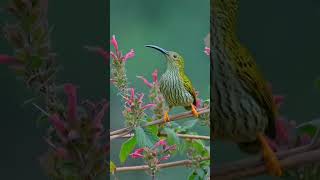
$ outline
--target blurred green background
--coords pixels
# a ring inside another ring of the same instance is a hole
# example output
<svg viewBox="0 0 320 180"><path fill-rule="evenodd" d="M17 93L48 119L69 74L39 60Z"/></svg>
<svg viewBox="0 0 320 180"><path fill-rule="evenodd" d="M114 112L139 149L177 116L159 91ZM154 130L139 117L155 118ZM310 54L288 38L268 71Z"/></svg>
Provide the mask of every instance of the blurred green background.
<svg viewBox="0 0 320 180"><path fill-rule="evenodd" d="M134 1L122 0L111 0L111 30L108 34L108 8L105 1L72 1L56 0L49 2L49 23L54 26L52 34L52 42L54 50L58 55L58 61L63 67L58 77L60 82L73 82L79 86L79 93L81 97L97 100L106 96L107 79L105 77L106 70L101 57L88 52L81 47L85 45L106 45L110 35L115 34L124 53L133 48L136 52L136 57L128 61L128 74L133 86L144 92L148 90L141 81L134 77L141 74L151 80L151 74L156 67L161 73L165 70L165 64L163 58L159 53L143 47L144 44L155 44L181 53L185 58L187 72L203 99L208 97L209 75L209 59L203 52L203 39L209 30L209 0L194 1L190 0L158 1L138 0ZM319 68L320 16L320 2L313 0L298 1L286 0L270 0L266 1L240 1L240 8L238 33L240 38L252 51L266 78L271 81L275 92L286 96L285 104L281 108L282 114L290 119L300 122L306 121L319 117L319 107L320 91L314 87L314 80L320 76ZM13 75L5 66L0 65L0 79L1 83L0 98L1 125L0 138L1 145L0 152L0 179L8 179L12 180L25 179L41 180L46 179L37 161L38 156L45 151L47 147L43 141L44 129L36 127L35 120L38 112L30 106L22 106L22 102L30 98L32 94L26 90L21 81L17 81ZM246 155L240 153L236 145L217 142L213 145L216 164L246 157ZM120 114L121 103L113 87L110 94L112 101L111 112L120 115L111 119L111 126L114 130L124 126ZM160 179L185 179L189 172L186 168L174 168L161 171ZM151 179L143 172L121 174L120 179ZM12 54L12 50L1 35L0 42L0 54ZM0 22L6 22L8 17L0 13ZM118 151L120 141L116 140L112 147ZM112 159L118 160L118 154L112 150ZM7 0L0 0L0 7L6 4ZM272 179L264 176L256 179ZM205 129L201 129L201 134L207 133ZM137 165L142 162L129 161Z"/></svg>
<svg viewBox="0 0 320 180"><path fill-rule="evenodd" d="M151 73L157 68L159 72L159 78L166 68L166 62L164 56L158 52L152 49L143 47L147 44L153 44L169 50L176 51L185 58L185 70L192 82L196 90L200 92L200 97L204 99L209 99L210 73L209 66L210 62L209 58L204 52L204 39L210 30L209 24L210 20L209 8L210 0L204 0L199 1L189 0L179 0L175 1L169 0L156 1L140 0L133 1L119 0L110 0L110 36L115 35L118 41L120 50L124 53L128 52L131 48L135 50L136 55L134 58L127 61L127 73L130 84L129 86L136 88L136 92L143 92L145 95L144 101L148 103L148 88L140 79L136 78L137 74L143 76L152 81ZM118 129L124 126L124 121L122 115L122 104L115 88L111 85L110 97L111 101L111 117L110 126L112 130ZM158 175L159 180L178 179L186 179L191 170L184 167L162 169ZM129 157L125 164L120 164L118 155L120 150L120 146L124 139L117 139L111 142L111 152L110 159L115 162L118 166L141 165L143 162L139 160L133 160ZM116 174L119 179L146 180L151 178L142 171L140 172L129 172ZM209 135L209 128L202 126L198 126L194 129L201 135ZM169 114L185 111L183 108L175 108ZM185 156L177 156L169 160L185 159Z"/></svg>

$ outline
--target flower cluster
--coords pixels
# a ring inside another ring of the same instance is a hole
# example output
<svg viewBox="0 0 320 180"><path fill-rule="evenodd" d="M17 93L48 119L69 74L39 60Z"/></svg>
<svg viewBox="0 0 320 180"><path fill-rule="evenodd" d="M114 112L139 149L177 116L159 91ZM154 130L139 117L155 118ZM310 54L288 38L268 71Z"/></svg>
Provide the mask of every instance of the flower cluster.
<svg viewBox="0 0 320 180"><path fill-rule="evenodd" d="M135 159L139 158L143 158L146 162L148 165L150 169L153 174L158 170L157 167L158 164L162 161L168 160L176 149L176 145L171 145L171 146L167 144L166 140L162 139L155 143L153 147L149 148L149 147L140 148L135 150L131 155L130 153L131 158Z"/></svg>
<svg viewBox="0 0 320 180"><path fill-rule="evenodd" d="M144 95L143 93L136 95L135 92L134 88L131 88L130 91L130 96L124 97L125 101L125 109L123 110L123 114L129 127L136 127L140 121L141 120L144 118L145 114L144 110L149 109L155 107L156 105L152 103L144 105L143 104L143 99Z"/></svg>
<svg viewBox="0 0 320 180"><path fill-rule="evenodd" d="M84 111L81 115L78 112L76 88L71 84L65 84L64 87L65 94L67 95L67 104L65 112L51 114L48 119L53 128L49 130L46 140L50 147L49 151L42 157L41 162L43 166L51 177L55 177L58 179L63 179L69 177L78 177L82 174L84 177L91 176L93 172L97 177L108 168L105 162L109 149L106 140L106 135L104 134L103 123L104 115L108 108L108 104L105 100L100 103L94 103L87 101L81 104ZM86 172L85 169L80 168L87 168L91 170ZM68 166L67 163L72 164L72 166ZM78 169L73 168L78 166Z"/></svg>
<svg viewBox="0 0 320 180"><path fill-rule="evenodd" d="M168 108L166 105L165 100L161 92L160 91L160 86L158 80L158 71L156 68L152 74L152 76L153 82L149 82L147 79L142 76L136 76L140 79L150 88L149 93L149 98L153 104L154 103L156 105L153 110L155 118L155 119L159 119L163 117L164 113L165 112L169 109Z"/></svg>
<svg viewBox="0 0 320 180"><path fill-rule="evenodd" d="M125 53L124 57L121 51L119 51L119 48L118 43L115 37L115 35L113 35L111 40L110 41L113 46L116 52L110 51L110 54L113 59L111 69L111 77L110 81L118 88L121 95L125 96L127 95L128 85L127 81L125 65L128 59L133 58L135 55L134 51L132 48L126 55Z"/></svg>
<svg viewBox="0 0 320 180"><path fill-rule="evenodd" d="M55 86L53 82L55 78L55 74L57 70L55 62L55 56L50 47L49 32L48 23L46 18L47 14L48 4L47 0L14 0L5 8L2 10L7 10L7 13L15 17L15 22L9 23L1 27L1 31L6 39L13 48L15 54L11 56L5 55L0 55L0 64L6 64L9 68L13 70L16 76L23 79L26 85L38 93L46 97L49 102L46 102L50 107L53 103L53 99L55 95L54 90Z"/></svg>

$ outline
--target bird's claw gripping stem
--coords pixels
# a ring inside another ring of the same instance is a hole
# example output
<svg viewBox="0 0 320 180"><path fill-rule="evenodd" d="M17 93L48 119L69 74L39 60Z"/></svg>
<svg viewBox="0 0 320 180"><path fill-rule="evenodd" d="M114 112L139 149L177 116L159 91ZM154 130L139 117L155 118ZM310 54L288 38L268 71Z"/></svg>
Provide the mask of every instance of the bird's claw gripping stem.
<svg viewBox="0 0 320 180"><path fill-rule="evenodd" d="M258 136L258 138L261 143L262 148L263 152L263 156L265 161L266 168L269 172L271 175L280 176L282 175L282 170L279 162L275 154L268 144L266 140L266 139L263 134L259 133Z"/></svg>
<svg viewBox="0 0 320 180"><path fill-rule="evenodd" d="M199 117L199 113L197 112L196 108L192 103L191 105L191 109L192 113L194 116L194 117L198 118Z"/></svg>
<svg viewBox="0 0 320 180"><path fill-rule="evenodd" d="M165 123L170 121L168 112L167 110L164 114L164 121Z"/></svg>

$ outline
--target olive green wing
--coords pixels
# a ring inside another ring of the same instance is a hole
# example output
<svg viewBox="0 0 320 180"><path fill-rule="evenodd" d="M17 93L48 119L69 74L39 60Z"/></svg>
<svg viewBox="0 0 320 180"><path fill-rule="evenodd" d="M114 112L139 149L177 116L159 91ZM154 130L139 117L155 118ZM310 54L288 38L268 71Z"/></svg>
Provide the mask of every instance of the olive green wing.
<svg viewBox="0 0 320 180"><path fill-rule="evenodd" d="M197 103L196 95L197 97L196 93L195 89L194 89L190 80L184 73L181 73L180 75L182 79L183 84L186 90L192 95L193 99L194 99L193 103L196 107L196 101Z"/></svg>
<svg viewBox="0 0 320 180"><path fill-rule="evenodd" d="M249 51L245 48L241 48L238 58L234 59L236 73L241 81L245 86L245 88L256 100L259 104L267 110L269 118L269 123L267 130L267 134L273 138L275 137L275 119L277 116L277 107L273 99L272 93L261 73L258 68L258 67Z"/></svg>

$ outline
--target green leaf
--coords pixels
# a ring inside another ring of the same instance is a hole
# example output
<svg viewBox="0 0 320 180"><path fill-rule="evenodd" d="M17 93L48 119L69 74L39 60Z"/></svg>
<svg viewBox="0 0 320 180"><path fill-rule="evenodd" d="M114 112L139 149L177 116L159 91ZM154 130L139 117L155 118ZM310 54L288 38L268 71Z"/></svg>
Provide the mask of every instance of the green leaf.
<svg viewBox="0 0 320 180"><path fill-rule="evenodd" d="M299 132L303 134L305 133L311 136L312 137L314 136L317 130L317 127L311 124L308 124L304 125L298 128Z"/></svg>
<svg viewBox="0 0 320 180"><path fill-rule="evenodd" d="M136 145L137 141L135 136L134 136L130 138L123 143L121 147L119 155L120 161L122 163L124 163L129 155L134 149Z"/></svg>
<svg viewBox="0 0 320 180"><path fill-rule="evenodd" d="M197 139L198 140L193 140L192 143L192 145L198 153L203 154L204 154L208 151L207 150L205 146L202 141Z"/></svg>
<svg viewBox="0 0 320 180"><path fill-rule="evenodd" d="M188 129L186 130L190 129L196 125L197 121L198 120L189 120L191 121L187 121L184 123L183 123L182 127L183 125L184 129Z"/></svg>
<svg viewBox="0 0 320 180"><path fill-rule="evenodd" d="M116 165L111 161L110 162L110 171L113 175L114 174L116 169Z"/></svg>
<svg viewBox="0 0 320 180"><path fill-rule="evenodd" d="M176 133L171 129L169 128L164 128L164 130L167 135L167 140L170 145L176 144L177 146L180 145L180 140Z"/></svg>
<svg viewBox="0 0 320 180"><path fill-rule="evenodd" d="M153 145L153 144L150 139L147 135L144 129L140 127L136 127L135 130L135 134L138 146L140 147L138 148L147 147L152 147Z"/></svg>
<svg viewBox="0 0 320 180"><path fill-rule="evenodd" d="M144 129L144 130L146 134L148 139L150 139L152 145L153 145L157 142L159 141L159 137L156 135L158 134L156 129L151 129L148 128Z"/></svg>
<svg viewBox="0 0 320 180"><path fill-rule="evenodd" d="M195 170L191 172L188 177L188 180L196 180L196 179L198 176L197 172Z"/></svg>
<svg viewBox="0 0 320 180"><path fill-rule="evenodd" d="M154 125L147 127L147 131L148 129L152 134L157 135L158 135L158 131L159 131L158 125Z"/></svg>
<svg viewBox="0 0 320 180"><path fill-rule="evenodd" d="M189 143L182 139L180 145L179 150L179 152L182 156L184 154L188 147L188 145Z"/></svg>
<svg viewBox="0 0 320 180"><path fill-rule="evenodd" d="M297 129L299 133L300 134L305 134L305 133L312 137L316 134L317 129L319 129L320 127L320 119L317 119L303 123L298 126L297 125Z"/></svg>

